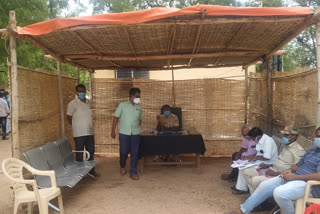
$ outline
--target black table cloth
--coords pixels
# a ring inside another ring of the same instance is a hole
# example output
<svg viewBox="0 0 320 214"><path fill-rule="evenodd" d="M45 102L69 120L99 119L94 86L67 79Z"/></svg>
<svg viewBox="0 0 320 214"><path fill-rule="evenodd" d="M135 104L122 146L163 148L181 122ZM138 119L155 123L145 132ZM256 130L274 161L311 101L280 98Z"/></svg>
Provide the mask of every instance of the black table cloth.
<svg viewBox="0 0 320 214"><path fill-rule="evenodd" d="M186 154L195 153L204 154L206 150L202 135L149 135L151 136L145 135L141 135L141 140L139 150L139 156L156 155L180 154Z"/></svg>

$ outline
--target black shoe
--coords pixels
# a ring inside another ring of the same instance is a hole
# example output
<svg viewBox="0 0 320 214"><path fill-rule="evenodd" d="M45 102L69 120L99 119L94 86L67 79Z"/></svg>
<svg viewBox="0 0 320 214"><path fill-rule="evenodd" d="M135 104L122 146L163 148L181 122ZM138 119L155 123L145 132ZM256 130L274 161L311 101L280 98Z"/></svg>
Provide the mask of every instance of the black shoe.
<svg viewBox="0 0 320 214"><path fill-rule="evenodd" d="M90 176L97 177L100 175L94 171L90 171L89 174Z"/></svg>
<svg viewBox="0 0 320 214"><path fill-rule="evenodd" d="M232 187L232 194L238 194L236 195L245 194L249 194L249 191L245 191L239 190L234 187L233 189Z"/></svg>

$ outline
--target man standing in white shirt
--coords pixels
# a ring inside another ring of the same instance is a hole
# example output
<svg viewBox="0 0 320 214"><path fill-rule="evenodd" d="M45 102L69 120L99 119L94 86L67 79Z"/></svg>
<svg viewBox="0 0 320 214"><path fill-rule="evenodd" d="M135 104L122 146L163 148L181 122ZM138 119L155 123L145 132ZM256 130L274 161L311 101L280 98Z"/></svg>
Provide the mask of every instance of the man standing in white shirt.
<svg viewBox="0 0 320 214"><path fill-rule="evenodd" d="M3 98L4 94L2 93L0 93L0 121L2 129L2 140L6 140L7 139L6 136L6 129L7 117L9 113L9 108L7 103Z"/></svg>
<svg viewBox="0 0 320 214"><path fill-rule="evenodd" d="M76 151L83 151L85 148L89 152L90 156L89 160L94 160L94 154L95 150L94 143L94 137L92 117L92 108L90 100L86 99L86 88L83 84L76 85L76 91L77 97L68 104L67 114L68 122L72 125L73 135L76 146ZM83 153L76 153L76 159L79 163L83 161ZM93 168L89 173L94 176L98 175Z"/></svg>

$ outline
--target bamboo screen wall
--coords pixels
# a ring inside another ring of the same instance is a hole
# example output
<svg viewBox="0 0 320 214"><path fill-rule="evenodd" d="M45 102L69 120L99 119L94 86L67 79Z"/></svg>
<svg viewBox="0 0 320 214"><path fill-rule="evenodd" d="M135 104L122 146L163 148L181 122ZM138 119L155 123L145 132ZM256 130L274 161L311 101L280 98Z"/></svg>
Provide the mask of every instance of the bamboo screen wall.
<svg viewBox="0 0 320 214"><path fill-rule="evenodd" d="M36 71L20 67L18 67L18 85L19 107L19 138L20 156L23 157L23 152L42 145L60 138L61 134L58 84L58 79L57 75L53 73ZM66 113L67 105L75 96L75 88L76 80L71 78L63 77L62 80L64 111ZM70 139L72 139L72 130L65 117L65 122L66 136Z"/></svg>
<svg viewBox="0 0 320 214"><path fill-rule="evenodd" d="M240 129L244 121L244 81L238 80L216 79L190 80L185 80L175 81L174 84L170 81L160 81L140 79L93 79L92 87L93 93L94 127L95 133L96 152L106 154L114 153L118 155L119 145L118 139L113 140L110 136L113 117L114 112L120 102L128 99L128 92L131 87L138 87L142 90L141 97L144 115L142 125L142 132L149 132L154 130L156 126L156 117L160 112L161 105L168 104L173 106L175 99L176 106L182 108L183 125L183 129L187 130L193 127L203 134L207 149L206 156L220 156L229 155L239 148L241 137Z"/></svg>
<svg viewBox="0 0 320 214"><path fill-rule="evenodd" d="M272 97L273 121L273 134L280 136L279 132L286 124L295 124L299 130L300 134L299 141L307 150L312 144L311 140L314 136L314 132L316 128L317 120L317 74L316 69L310 69L290 73L284 72L282 73L276 72L272 74L273 98ZM266 73L256 73L250 75L249 88L249 123L253 125L258 126L265 130L267 129L267 88Z"/></svg>

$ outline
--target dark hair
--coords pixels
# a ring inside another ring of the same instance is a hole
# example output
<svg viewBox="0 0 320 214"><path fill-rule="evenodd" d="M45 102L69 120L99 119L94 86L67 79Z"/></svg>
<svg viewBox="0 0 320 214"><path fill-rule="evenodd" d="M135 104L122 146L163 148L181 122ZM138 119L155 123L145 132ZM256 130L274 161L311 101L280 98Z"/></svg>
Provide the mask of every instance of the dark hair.
<svg viewBox="0 0 320 214"><path fill-rule="evenodd" d="M257 127L255 127L251 129L248 134L250 137L254 137L261 136L263 135L263 131L259 128Z"/></svg>
<svg viewBox="0 0 320 214"><path fill-rule="evenodd" d="M141 92L139 88L131 88L129 92L129 96L133 96L137 93L139 93L140 95Z"/></svg>
<svg viewBox="0 0 320 214"><path fill-rule="evenodd" d="M78 90L78 88L84 88L86 91L86 89L85 85L81 84L78 84L75 88L77 92Z"/></svg>
<svg viewBox="0 0 320 214"><path fill-rule="evenodd" d="M320 131L320 127L318 127L315 131L315 132Z"/></svg>
<svg viewBox="0 0 320 214"><path fill-rule="evenodd" d="M165 108L170 108L168 109L172 108L167 104L165 106L164 104L161 108L161 111L162 113Z"/></svg>

